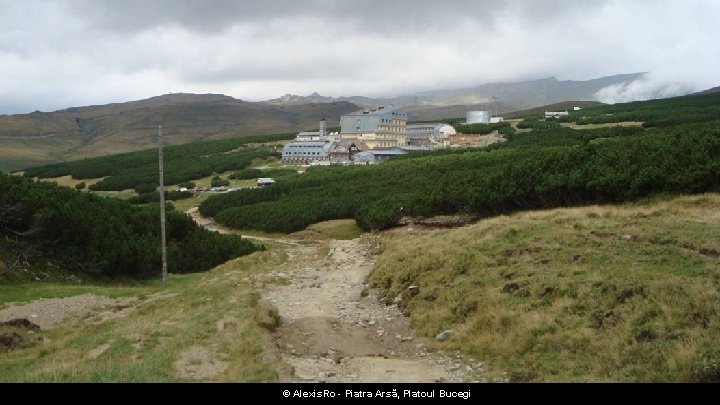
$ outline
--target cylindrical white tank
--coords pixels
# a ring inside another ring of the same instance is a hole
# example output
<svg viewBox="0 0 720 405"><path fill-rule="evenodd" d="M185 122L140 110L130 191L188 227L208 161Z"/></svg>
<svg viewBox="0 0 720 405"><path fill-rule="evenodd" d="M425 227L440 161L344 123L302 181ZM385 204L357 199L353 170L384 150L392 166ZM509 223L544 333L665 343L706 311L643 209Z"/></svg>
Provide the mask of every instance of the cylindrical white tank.
<svg viewBox="0 0 720 405"><path fill-rule="evenodd" d="M472 124L481 123L486 124L490 123L491 115L490 111L471 111L467 113L466 120L467 124Z"/></svg>

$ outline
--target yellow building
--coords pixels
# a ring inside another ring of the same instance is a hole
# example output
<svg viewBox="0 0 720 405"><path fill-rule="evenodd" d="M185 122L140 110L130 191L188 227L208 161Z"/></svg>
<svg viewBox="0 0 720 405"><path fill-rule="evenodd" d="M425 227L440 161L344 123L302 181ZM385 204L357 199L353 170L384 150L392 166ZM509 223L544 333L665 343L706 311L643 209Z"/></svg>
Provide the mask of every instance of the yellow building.
<svg viewBox="0 0 720 405"><path fill-rule="evenodd" d="M395 107L387 107L381 106L374 110L363 110L343 116L341 118L341 137L345 140L360 140L366 143L372 149L388 148L407 145L407 117L406 113Z"/></svg>

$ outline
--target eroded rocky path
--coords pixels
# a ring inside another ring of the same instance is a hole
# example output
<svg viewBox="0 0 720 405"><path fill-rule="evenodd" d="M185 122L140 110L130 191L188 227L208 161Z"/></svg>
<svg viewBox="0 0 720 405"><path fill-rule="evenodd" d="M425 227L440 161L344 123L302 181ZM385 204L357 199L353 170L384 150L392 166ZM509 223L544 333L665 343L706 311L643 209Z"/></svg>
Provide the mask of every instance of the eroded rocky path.
<svg viewBox="0 0 720 405"><path fill-rule="evenodd" d="M280 283L265 285L262 297L277 308L283 323L274 335L283 360L293 367L294 373L291 379L297 381L359 382L420 382L463 381L467 379L466 372L450 359L441 358L428 353L424 344L417 341L407 321L395 305L387 306L380 302L375 292L367 288L365 281L374 266L374 257L370 255L368 245L360 239L349 241L330 241L327 256L320 258L318 246L302 246L290 249L288 263L273 274Z"/></svg>
<svg viewBox="0 0 720 405"><path fill-rule="evenodd" d="M397 306L383 304L374 290L367 288L366 280L377 260L370 252L368 239L326 241L328 249L321 249L321 243L299 243L293 240L250 237L249 239L278 242L287 245L288 261L269 275L258 275L255 285L260 287L264 301L277 308L282 323L273 336L280 358L290 367L290 373L283 378L289 381L326 382L460 382L472 380L475 368L462 365L458 359L427 352L427 347L416 339L413 331ZM208 229L225 233L235 232L217 224L210 218L205 218L194 208L187 212L195 221Z"/></svg>

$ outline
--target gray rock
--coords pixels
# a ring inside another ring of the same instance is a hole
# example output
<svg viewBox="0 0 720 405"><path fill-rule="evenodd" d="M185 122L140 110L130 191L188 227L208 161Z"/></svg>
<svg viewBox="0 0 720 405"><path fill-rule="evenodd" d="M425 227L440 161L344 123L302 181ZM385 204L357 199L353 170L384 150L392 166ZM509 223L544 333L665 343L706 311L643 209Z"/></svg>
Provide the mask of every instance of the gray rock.
<svg viewBox="0 0 720 405"><path fill-rule="evenodd" d="M443 332L442 332L437 335L436 336L436 340L441 342L446 341L452 336L453 332L452 330L447 330Z"/></svg>

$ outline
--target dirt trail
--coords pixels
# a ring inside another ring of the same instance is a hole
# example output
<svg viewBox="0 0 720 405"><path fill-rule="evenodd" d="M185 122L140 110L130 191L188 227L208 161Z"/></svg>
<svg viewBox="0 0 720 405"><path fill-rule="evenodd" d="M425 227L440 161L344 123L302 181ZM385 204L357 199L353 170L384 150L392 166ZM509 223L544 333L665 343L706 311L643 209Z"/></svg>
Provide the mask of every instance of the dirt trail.
<svg viewBox="0 0 720 405"><path fill-rule="evenodd" d="M195 222L209 230L218 232L224 234L236 234L239 232L221 225L214 221L214 219L203 216L199 211L198 207L194 207L185 212L195 221ZM241 235L240 236L247 239L256 240L262 242L274 242L291 245L298 245L299 241L288 239L279 239L264 237L249 235Z"/></svg>
<svg viewBox="0 0 720 405"><path fill-rule="evenodd" d="M283 360L294 368L294 381L358 382L421 382L464 381L468 378L464 369L450 359L429 354L423 344L416 341L412 330L398 308L381 304L373 290L363 298L363 290L368 291L364 282L374 266L374 259L365 243L358 239L350 241L331 241L328 256L319 259L317 246L303 246L290 249L288 263L271 274L281 280L287 280L288 285L269 285L264 287L263 298L277 307L283 323L275 335Z"/></svg>
<svg viewBox="0 0 720 405"><path fill-rule="evenodd" d="M370 254L367 242L359 239L349 241L329 240L329 251L325 257L320 257L320 243L303 243L290 239L278 239L241 235L250 239L288 244L288 261L269 275L276 284L262 284L268 280L268 275L257 276L256 285L262 285L263 300L276 307L281 318L281 325L273 334L282 360L292 368L292 374L284 379L291 381L345 382L459 382L471 380L475 369L462 366L460 360L428 352L425 344L418 342L406 319L395 304L388 306L381 303L376 291L369 289L365 283L375 264L375 257ZM210 230L226 233L234 232L201 215L196 207L186 211L197 223Z"/></svg>

